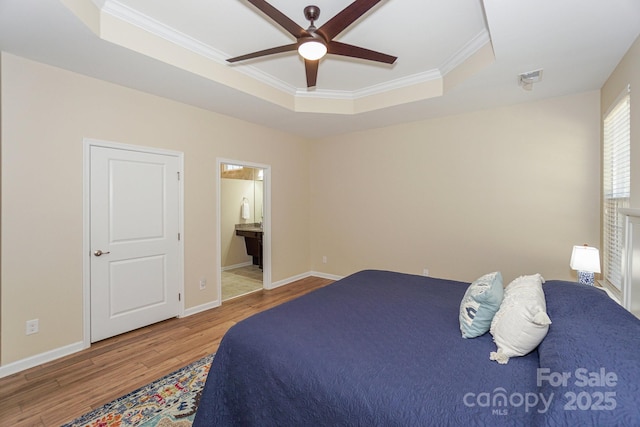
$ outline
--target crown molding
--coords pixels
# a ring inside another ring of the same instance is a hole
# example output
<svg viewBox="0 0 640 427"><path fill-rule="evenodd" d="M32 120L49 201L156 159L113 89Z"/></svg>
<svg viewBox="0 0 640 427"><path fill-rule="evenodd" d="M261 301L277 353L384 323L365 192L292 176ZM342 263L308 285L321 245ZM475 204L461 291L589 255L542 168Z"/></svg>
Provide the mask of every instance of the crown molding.
<svg viewBox="0 0 640 427"><path fill-rule="evenodd" d="M94 2L101 1L103 4L101 8L102 13L108 14L122 21L135 26L184 48L192 51L202 56L220 63L225 63L224 58L227 56L222 52L157 20L115 0L93 0Z"/></svg>
<svg viewBox="0 0 640 427"><path fill-rule="evenodd" d="M483 30L453 55L439 68L352 91L316 90L299 89L252 66L237 67L236 70L277 89L297 97L339 99L356 99L379 94L389 91L441 78L461 64L490 40L488 31ZM175 29L116 0L92 0L103 12L200 55L221 64L227 64L226 59L229 55Z"/></svg>
<svg viewBox="0 0 640 427"><path fill-rule="evenodd" d="M435 69L424 72L399 78L394 80L352 91L318 90L308 91L304 89L299 89L295 92L297 97L308 98L339 99L345 99L354 100L412 86L430 81L442 79L442 75L439 70Z"/></svg>
<svg viewBox="0 0 640 427"><path fill-rule="evenodd" d="M225 60L231 56L219 50L146 15L115 0L93 0L95 4L98 1L102 3L101 11L110 15L127 23L135 26L164 39L176 45L214 61L217 63L230 66ZM244 66L235 68L235 70L293 96L296 94L296 88L289 84L268 74L257 68L252 66Z"/></svg>
<svg viewBox="0 0 640 427"><path fill-rule="evenodd" d="M295 99L306 100L310 102L333 101L341 101L345 102L361 100L390 92L397 91L432 82L443 81L445 75L454 70L484 46L491 41L487 29L483 30L470 40L439 67L434 69L351 91L299 88L292 85L267 73L252 65L232 66L225 60L231 56L217 49L175 29L116 0L90 0L102 13L133 26L211 61L226 67L275 89Z"/></svg>
<svg viewBox="0 0 640 427"><path fill-rule="evenodd" d="M455 53L439 67L442 74L444 76L462 64L474 54L487 44L491 42L490 35L488 31L484 29L473 38L466 43L462 48Z"/></svg>

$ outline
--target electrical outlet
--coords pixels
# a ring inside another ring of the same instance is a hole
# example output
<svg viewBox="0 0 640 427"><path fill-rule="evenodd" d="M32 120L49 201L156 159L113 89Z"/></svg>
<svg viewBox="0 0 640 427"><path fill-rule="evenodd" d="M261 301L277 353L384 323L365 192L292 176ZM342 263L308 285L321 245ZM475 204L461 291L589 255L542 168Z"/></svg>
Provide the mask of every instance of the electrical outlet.
<svg viewBox="0 0 640 427"><path fill-rule="evenodd" d="M423 269L423 274L421 275L425 276L429 276L429 270L426 268Z"/></svg>
<svg viewBox="0 0 640 427"><path fill-rule="evenodd" d="M200 290L204 290L206 287L206 280L205 278L201 278L199 284L199 288Z"/></svg>
<svg viewBox="0 0 640 427"><path fill-rule="evenodd" d="M31 319L33 320L28 320L26 323L26 335L29 335L33 334L38 333L39 329L39 319Z"/></svg>
<svg viewBox="0 0 640 427"><path fill-rule="evenodd" d="M327 262L327 256L323 256L322 259L322 261L325 265Z"/></svg>

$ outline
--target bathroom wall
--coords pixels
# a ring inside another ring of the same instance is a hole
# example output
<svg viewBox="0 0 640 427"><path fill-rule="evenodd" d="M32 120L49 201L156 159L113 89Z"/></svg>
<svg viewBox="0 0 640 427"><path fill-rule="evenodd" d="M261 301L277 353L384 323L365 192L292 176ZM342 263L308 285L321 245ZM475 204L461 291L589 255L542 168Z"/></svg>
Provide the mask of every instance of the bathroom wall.
<svg viewBox="0 0 640 427"><path fill-rule="evenodd" d="M258 218L256 219L255 209L257 205L255 201L254 192L255 182L251 180L221 178L220 187L220 211L221 265L223 268L253 261L251 257L247 255L244 242L244 238L235 235L235 225L238 224L260 222L260 211L257 212ZM250 218L245 220L241 218L241 205L244 197L248 199L250 208Z"/></svg>

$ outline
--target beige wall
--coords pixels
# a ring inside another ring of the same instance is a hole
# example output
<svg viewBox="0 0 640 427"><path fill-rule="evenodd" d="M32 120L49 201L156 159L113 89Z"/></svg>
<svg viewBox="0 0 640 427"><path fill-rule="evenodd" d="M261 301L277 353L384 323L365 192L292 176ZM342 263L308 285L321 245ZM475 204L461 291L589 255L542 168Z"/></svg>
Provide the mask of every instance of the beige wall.
<svg viewBox="0 0 640 427"><path fill-rule="evenodd" d="M631 99L631 195L630 207L634 208L640 208L640 168L637 166L640 165L640 37L635 41L604 85L601 91L601 109L603 117L620 94L630 83L631 87L630 95Z"/></svg>
<svg viewBox="0 0 640 427"><path fill-rule="evenodd" d="M364 268L390 269L419 274L427 267L431 276L470 281L487 272L501 270L506 281L523 274L541 273L545 278L576 279L568 265L573 244L599 244L600 122L599 91L357 133L315 142L312 149L311 180L311 269L344 276Z"/></svg>
<svg viewBox="0 0 640 427"><path fill-rule="evenodd" d="M594 92L357 133L311 142L297 137L5 54L1 57L2 120L2 186L1 361L2 365L82 340L82 139L86 137L185 152L185 268L186 308L217 300L214 285L200 292L197 284L202 276L214 282L216 259L216 157L271 165L272 282L280 281L312 270L342 276L367 267L418 273L428 267L431 275L469 281L490 270L501 270L507 281L521 274L539 272L548 278L575 279L568 266L572 244L599 242L600 93ZM40 318L40 334L24 336L25 320Z"/></svg>
<svg viewBox="0 0 640 427"><path fill-rule="evenodd" d="M203 276L213 285L216 277L216 201L217 157L230 158L271 166L272 212L272 282L283 280L309 271L308 174L309 143L301 138L27 60L3 52L0 72L2 96L2 188L1 357L2 365L82 341L83 137L182 151L185 159L185 231L185 307L195 307L218 299L216 285L200 291L197 284ZM26 320L35 318L40 320L40 333L28 336L24 333Z"/></svg>

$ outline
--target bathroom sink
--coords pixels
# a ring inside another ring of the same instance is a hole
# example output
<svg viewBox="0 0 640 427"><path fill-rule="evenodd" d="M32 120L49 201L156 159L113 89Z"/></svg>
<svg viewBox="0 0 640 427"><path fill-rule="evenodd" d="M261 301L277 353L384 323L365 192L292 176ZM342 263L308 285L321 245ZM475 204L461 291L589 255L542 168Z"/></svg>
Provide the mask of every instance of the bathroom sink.
<svg viewBox="0 0 640 427"><path fill-rule="evenodd" d="M244 231L258 233L264 232L262 226L258 223L251 223L249 224L236 224L235 226L236 234L239 235L237 232L240 231Z"/></svg>

